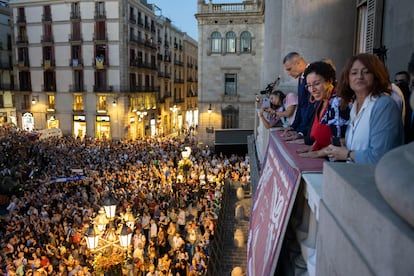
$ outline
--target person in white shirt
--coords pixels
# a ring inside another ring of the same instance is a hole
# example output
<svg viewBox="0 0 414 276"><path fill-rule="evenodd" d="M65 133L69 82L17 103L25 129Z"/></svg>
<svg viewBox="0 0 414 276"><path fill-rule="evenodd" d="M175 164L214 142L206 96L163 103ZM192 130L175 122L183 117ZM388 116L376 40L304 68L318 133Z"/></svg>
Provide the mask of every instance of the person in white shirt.
<svg viewBox="0 0 414 276"><path fill-rule="evenodd" d="M346 105L352 102L352 106L350 116L350 123L347 129L345 139L345 146L335 146L331 145L325 150L329 158L335 161L344 160L361 164L376 164L382 158L385 153L394 148L403 144L404 140L404 131L401 116L401 112L393 99L384 93L390 93L390 84L388 72L381 60L377 56L370 54L364 53L352 57L344 68L339 82L337 88L337 95L343 99L341 104Z"/></svg>

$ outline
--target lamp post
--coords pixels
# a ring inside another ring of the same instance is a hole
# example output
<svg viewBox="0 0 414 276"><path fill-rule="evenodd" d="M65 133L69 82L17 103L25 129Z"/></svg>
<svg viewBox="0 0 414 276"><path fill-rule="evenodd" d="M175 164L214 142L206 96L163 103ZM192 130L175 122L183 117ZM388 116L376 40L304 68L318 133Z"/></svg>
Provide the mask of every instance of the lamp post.
<svg viewBox="0 0 414 276"><path fill-rule="evenodd" d="M208 112L208 127L206 128L206 132L209 133L213 133L213 127L211 125L211 119L212 107L210 102L207 112Z"/></svg>
<svg viewBox="0 0 414 276"><path fill-rule="evenodd" d="M85 237L88 249L94 254L94 268L98 271L109 264L101 263L111 259L111 264L114 265L113 269L122 267L124 263L130 262L131 256L131 243L133 231L135 228L135 220L136 220L129 207L127 209L125 213L122 213L118 216L116 215L117 203L110 195L104 202L96 217L91 220L91 223L85 233ZM119 257L121 255L123 259L116 262L114 262L115 256ZM117 228L115 222L119 220L120 222Z"/></svg>

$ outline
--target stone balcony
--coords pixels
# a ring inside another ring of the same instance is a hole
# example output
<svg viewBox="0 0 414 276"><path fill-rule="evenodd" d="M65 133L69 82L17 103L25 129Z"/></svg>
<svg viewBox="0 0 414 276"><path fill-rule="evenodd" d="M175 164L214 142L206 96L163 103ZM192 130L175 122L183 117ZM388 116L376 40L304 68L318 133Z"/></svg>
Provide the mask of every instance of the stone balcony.
<svg viewBox="0 0 414 276"><path fill-rule="evenodd" d="M278 140L277 147L280 152L292 161L292 167L297 167L300 171L299 187L291 212L287 218L289 225L282 234L284 246L271 262L271 266L278 275L400 275L411 275L414 268L411 257L414 253L414 228L395 211L390 206L385 200L378 188L375 179L375 166L365 166L353 164L322 161L320 171L314 170L300 169L302 160L298 159L291 145L286 145ZM261 192L264 182L256 178L262 173L264 162L268 153L267 147L275 138L276 129L267 130L259 125L256 137L250 137L249 152L251 159L251 168L252 182L254 195ZM254 201L258 199L254 196L252 209L254 207ZM391 181L388 185L396 185ZM279 185L275 182L270 185ZM256 247L256 250L264 250Z"/></svg>

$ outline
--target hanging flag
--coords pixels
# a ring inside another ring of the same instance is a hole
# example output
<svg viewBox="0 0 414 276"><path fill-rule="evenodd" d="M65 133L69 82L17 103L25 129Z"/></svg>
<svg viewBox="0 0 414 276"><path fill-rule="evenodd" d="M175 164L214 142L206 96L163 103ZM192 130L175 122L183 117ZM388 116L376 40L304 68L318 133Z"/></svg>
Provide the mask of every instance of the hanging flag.
<svg viewBox="0 0 414 276"><path fill-rule="evenodd" d="M96 68L99 69L103 69L104 67L104 57L102 56L98 56L100 57L96 57Z"/></svg>

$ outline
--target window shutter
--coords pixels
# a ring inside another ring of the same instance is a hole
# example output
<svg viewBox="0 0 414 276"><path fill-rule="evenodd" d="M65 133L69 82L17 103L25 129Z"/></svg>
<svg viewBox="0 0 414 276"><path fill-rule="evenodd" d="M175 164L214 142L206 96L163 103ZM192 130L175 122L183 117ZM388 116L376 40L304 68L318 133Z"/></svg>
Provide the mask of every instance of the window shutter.
<svg viewBox="0 0 414 276"><path fill-rule="evenodd" d="M365 51L368 53L373 53L375 34L375 18L376 4L376 0L368 0L367 3L367 21L366 42L366 47Z"/></svg>

